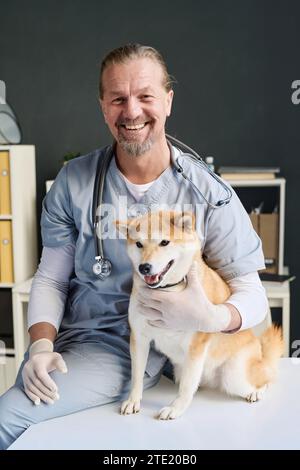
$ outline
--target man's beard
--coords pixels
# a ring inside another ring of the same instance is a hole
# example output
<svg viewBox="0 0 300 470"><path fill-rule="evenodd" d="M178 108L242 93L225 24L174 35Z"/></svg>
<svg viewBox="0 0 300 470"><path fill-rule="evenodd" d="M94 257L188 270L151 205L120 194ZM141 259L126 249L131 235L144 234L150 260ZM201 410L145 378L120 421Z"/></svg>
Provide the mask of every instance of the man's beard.
<svg viewBox="0 0 300 470"><path fill-rule="evenodd" d="M138 157L148 152L151 148L154 142L153 141L151 137L150 137L143 142L141 143L138 142L128 141L121 135L119 135L118 143L124 152L133 157Z"/></svg>

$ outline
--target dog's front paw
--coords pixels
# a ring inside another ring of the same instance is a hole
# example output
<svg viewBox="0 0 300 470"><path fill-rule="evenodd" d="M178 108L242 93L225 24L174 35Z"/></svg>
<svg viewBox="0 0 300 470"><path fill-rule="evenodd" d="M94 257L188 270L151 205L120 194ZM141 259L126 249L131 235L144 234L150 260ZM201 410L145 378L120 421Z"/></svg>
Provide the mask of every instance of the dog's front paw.
<svg viewBox="0 0 300 470"><path fill-rule="evenodd" d="M156 417L157 419L164 420L168 420L175 419L179 417L183 414L190 404L191 402L191 397L177 397L170 405L165 407L160 410Z"/></svg>
<svg viewBox="0 0 300 470"><path fill-rule="evenodd" d="M157 415L156 418L160 420L170 420L175 419L182 415L185 409L186 408L181 408L177 406L167 406L163 408L162 408Z"/></svg>
<svg viewBox="0 0 300 470"><path fill-rule="evenodd" d="M135 414L139 412L140 410L140 400L136 400L129 398L129 399L123 402L120 410L120 414L124 415Z"/></svg>

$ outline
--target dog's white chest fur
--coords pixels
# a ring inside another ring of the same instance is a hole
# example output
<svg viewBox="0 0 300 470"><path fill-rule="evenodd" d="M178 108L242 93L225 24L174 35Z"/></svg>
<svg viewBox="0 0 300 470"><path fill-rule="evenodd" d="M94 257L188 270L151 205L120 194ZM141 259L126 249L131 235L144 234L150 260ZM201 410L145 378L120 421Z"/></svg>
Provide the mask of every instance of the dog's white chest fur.
<svg viewBox="0 0 300 470"><path fill-rule="evenodd" d="M150 340L154 340L155 348L167 356L171 360L174 365L179 365L184 362L191 339L192 333L188 332L181 332L163 328L160 328L149 325L148 320L138 312L138 308L136 303L134 300L130 302L129 313L129 321L136 331L145 336Z"/></svg>
<svg viewBox="0 0 300 470"><path fill-rule="evenodd" d="M173 331L163 328L159 328L150 326L146 321L144 329L146 335L150 338L154 340L155 347L169 358L170 358L173 364L179 364L183 363L185 358L186 354L187 345L189 344L191 335L190 333L186 333Z"/></svg>

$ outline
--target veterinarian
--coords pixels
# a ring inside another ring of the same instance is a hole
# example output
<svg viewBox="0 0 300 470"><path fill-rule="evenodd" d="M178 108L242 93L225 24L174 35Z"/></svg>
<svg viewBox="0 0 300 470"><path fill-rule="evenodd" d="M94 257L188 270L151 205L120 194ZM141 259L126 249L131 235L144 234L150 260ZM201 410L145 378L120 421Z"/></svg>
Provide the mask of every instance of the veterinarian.
<svg viewBox="0 0 300 470"><path fill-rule="evenodd" d="M93 195L98 163L105 153L105 148L75 159L62 168L43 202L41 225L43 248L40 263L33 282L29 305L28 322L31 345L20 368L15 385L0 398L0 448L6 448L32 424L122 399L128 394L130 380L129 330L127 314L132 278L132 268L126 252L126 240L104 239L104 251L112 266L112 274L103 281L92 272L95 261ZM227 326L216 318L212 327L210 317L213 307L200 291L194 276L190 272L185 290L161 298L161 307L159 312L151 307L153 290L147 289L149 307L141 306L141 313L159 327L200 331L224 331L231 335L240 329L252 327L263 320L267 311L267 299L257 273L264 265L261 242L253 229L249 218L234 191L229 203L215 210L202 200L187 181L175 171L171 163L171 154L178 156L181 151L168 143L165 134L165 122L171 111L173 97L172 82L162 57L154 48L137 45L128 45L112 51L103 59L100 77L100 103L104 118L116 143L106 175L102 201L114 207L120 206L120 197L125 197L129 206L140 203L149 208L158 204L198 204L197 228L206 262L229 283L232 293L226 304L230 314ZM187 162L187 169L190 179L212 203L226 197L224 188L205 171ZM166 358L152 349L149 357L143 386L148 389L157 383L166 364ZM199 308L204 302L206 307L204 312ZM185 310L184 323L180 313Z"/></svg>

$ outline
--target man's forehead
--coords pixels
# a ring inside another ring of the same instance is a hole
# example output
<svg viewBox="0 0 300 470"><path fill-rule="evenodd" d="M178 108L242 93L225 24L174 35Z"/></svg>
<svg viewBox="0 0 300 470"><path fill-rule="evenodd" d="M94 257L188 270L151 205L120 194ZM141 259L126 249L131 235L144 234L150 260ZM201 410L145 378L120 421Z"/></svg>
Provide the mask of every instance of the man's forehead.
<svg viewBox="0 0 300 470"><path fill-rule="evenodd" d="M110 92L116 93L129 86L129 84L134 85L135 88L145 92L148 89L154 89L158 85L162 84L163 73L160 65L151 59L145 58L140 58L138 59L131 59L123 63L111 64L103 71L103 79L105 83L106 90Z"/></svg>

